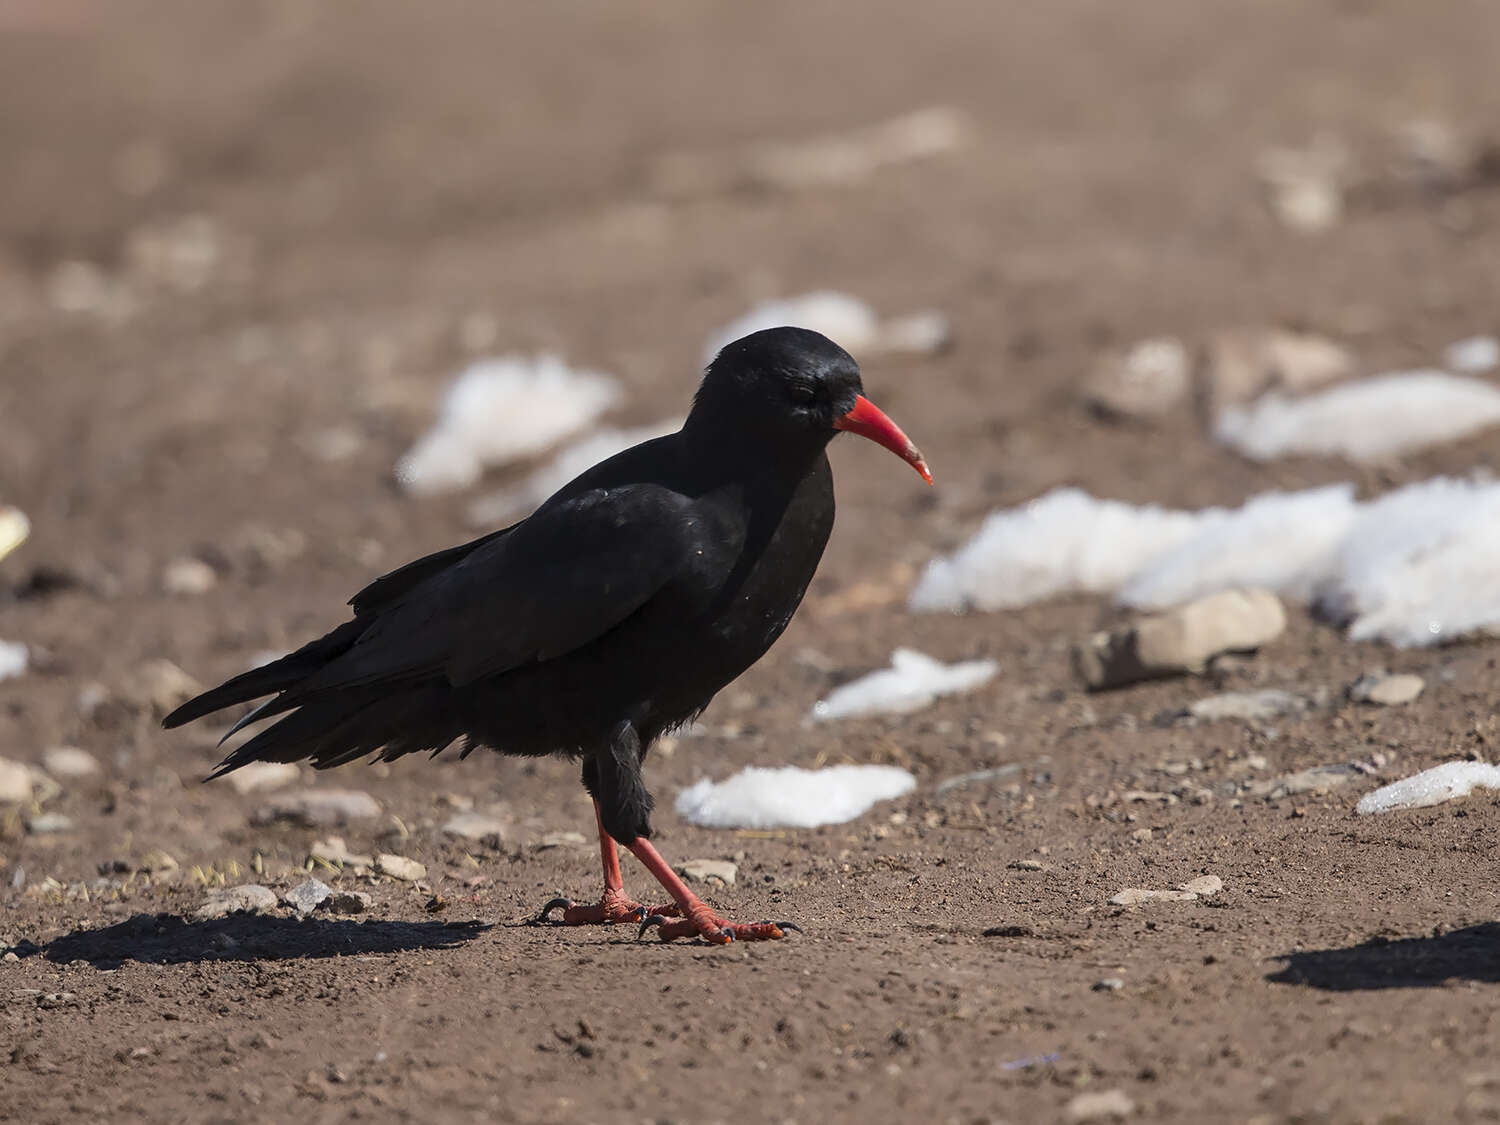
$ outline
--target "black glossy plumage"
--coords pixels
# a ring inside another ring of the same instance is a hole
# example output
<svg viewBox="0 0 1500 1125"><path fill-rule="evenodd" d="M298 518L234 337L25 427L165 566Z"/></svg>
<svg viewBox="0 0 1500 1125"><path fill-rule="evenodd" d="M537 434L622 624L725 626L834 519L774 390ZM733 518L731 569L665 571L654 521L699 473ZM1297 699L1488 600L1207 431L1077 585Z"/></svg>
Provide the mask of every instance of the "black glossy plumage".
<svg viewBox="0 0 1500 1125"><path fill-rule="evenodd" d="M457 740L515 755L567 754L583 758L585 784L598 799L607 831L622 842L649 835L650 799L640 778L640 763L655 737L701 713L716 693L762 656L788 624L814 573L834 522L834 496L825 447L862 391L858 367L842 349L816 332L780 327L729 344L708 368L683 430L627 450L581 474L520 523L427 557L376 580L352 599L353 619L282 659L234 678L182 706L164 721L169 728L237 703L274 696L243 721L283 716L226 757L213 777L253 761L299 761L324 769L375 753L384 759L440 750Z"/></svg>

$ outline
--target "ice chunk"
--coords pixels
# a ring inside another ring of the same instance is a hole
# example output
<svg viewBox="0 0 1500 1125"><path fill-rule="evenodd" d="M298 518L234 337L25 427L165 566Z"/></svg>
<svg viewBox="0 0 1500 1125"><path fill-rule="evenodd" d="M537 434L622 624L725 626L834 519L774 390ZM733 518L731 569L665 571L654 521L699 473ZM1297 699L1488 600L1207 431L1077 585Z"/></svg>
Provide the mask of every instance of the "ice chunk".
<svg viewBox="0 0 1500 1125"><path fill-rule="evenodd" d="M909 713L926 707L940 696L967 692L985 683L997 673L999 667L994 660L979 660L947 665L912 649L898 648L892 653L891 666L842 685L814 705L811 716L815 721L883 713Z"/></svg>
<svg viewBox="0 0 1500 1125"><path fill-rule="evenodd" d="M1469 795L1476 787L1500 789L1500 766L1471 761L1453 761L1426 770L1366 794L1357 804L1356 813L1363 815L1405 809L1423 808Z"/></svg>
<svg viewBox="0 0 1500 1125"><path fill-rule="evenodd" d="M1444 351L1444 363L1450 370L1467 374L1484 374L1500 366L1500 341L1492 336L1476 336L1455 342Z"/></svg>
<svg viewBox="0 0 1500 1125"><path fill-rule="evenodd" d="M0 681L24 675L29 665L29 650L27 645L17 642L0 641Z"/></svg>
<svg viewBox="0 0 1500 1125"><path fill-rule="evenodd" d="M1074 488L1061 488L1020 507L990 514L975 537L955 554L930 561L910 598L911 609L924 611L979 609L990 610L1021 606L1059 594L1078 591L1113 592L1152 559L1191 538L1198 524L1196 514L1098 499Z"/></svg>
<svg viewBox="0 0 1500 1125"><path fill-rule="evenodd" d="M485 468L536 455L591 424L600 414L617 403L622 394L618 381L606 374L571 369L554 355L532 359L510 356L477 362L461 373L446 393L437 423L400 460L395 474L404 489L419 496L463 488L475 482Z"/></svg>
<svg viewBox="0 0 1500 1125"><path fill-rule="evenodd" d="M707 827L736 828L817 827L821 825L844 823L858 817L876 803L904 795L915 788L915 777L899 767L872 765L841 765L815 770L787 767L773 768L751 767L718 784L705 779L680 792L675 809L684 820Z"/></svg>
<svg viewBox="0 0 1500 1125"><path fill-rule="evenodd" d="M723 328L711 338L705 352L705 363L710 362L724 346L748 334L775 327L790 326L809 329L825 335L856 356L881 351L929 352L940 350L949 338L948 321L942 314L931 311L916 313L882 322L867 303L849 294L835 291L818 291L796 297L765 302Z"/></svg>
<svg viewBox="0 0 1500 1125"><path fill-rule="evenodd" d="M606 428L598 430L559 451L551 460L515 486L485 496L473 502L467 511L470 522L477 525L489 525L503 522L531 510L580 474L598 463L639 443L675 432L682 426L682 419L672 419L652 425L624 429Z"/></svg>
<svg viewBox="0 0 1500 1125"><path fill-rule="evenodd" d="M1253 460L1264 461L1291 454L1339 455L1361 462L1370 462L1462 438L1500 423L1500 389L1479 380L1428 370L1387 374L1338 386L1321 393L1293 399L1273 391L1246 407L1230 406L1217 417L1216 437Z"/></svg>

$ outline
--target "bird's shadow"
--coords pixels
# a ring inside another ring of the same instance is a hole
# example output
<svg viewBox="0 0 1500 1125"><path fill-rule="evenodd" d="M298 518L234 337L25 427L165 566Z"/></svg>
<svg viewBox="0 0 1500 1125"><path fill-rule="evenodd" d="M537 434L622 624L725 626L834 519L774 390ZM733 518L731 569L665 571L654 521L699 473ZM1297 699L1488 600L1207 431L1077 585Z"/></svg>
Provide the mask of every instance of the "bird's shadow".
<svg viewBox="0 0 1500 1125"><path fill-rule="evenodd" d="M1394 940L1377 938L1346 948L1294 952L1280 956L1287 965L1265 979L1274 983L1294 984L1330 991L1350 991L1401 988L1436 987L1454 979L1494 983L1500 982L1500 923L1483 923L1434 936Z"/></svg>
<svg viewBox="0 0 1500 1125"><path fill-rule="evenodd" d="M220 961L272 961L457 948L491 928L489 924L478 922L339 921L316 918L294 919L255 914L235 914L209 921L188 921L172 914L139 914L108 927L76 930L40 946L15 948L20 955L40 955L52 962L69 963L81 960L100 968L115 968L129 961L163 965Z"/></svg>

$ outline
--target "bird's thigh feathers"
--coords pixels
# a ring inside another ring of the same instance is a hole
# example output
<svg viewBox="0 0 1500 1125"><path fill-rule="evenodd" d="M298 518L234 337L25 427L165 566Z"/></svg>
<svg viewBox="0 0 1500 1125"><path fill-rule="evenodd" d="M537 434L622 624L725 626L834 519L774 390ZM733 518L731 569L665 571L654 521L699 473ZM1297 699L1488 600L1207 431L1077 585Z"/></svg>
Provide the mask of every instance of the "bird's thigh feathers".
<svg viewBox="0 0 1500 1125"><path fill-rule="evenodd" d="M636 839L651 837L649 818L655 802L646 788L641 771L641 741L635 727L628 721L621 721L611 732L608 743L583 761L582 782L599 804L600 816L606 832L619 843L627 845Z"/></svg>

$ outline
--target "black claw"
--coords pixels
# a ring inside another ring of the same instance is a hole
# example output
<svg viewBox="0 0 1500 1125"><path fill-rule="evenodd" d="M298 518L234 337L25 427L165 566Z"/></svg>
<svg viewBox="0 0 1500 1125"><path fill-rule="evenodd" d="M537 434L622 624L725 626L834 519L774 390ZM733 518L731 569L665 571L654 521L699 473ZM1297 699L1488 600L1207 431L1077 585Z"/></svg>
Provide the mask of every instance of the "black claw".
<svg viewBox="0 0 1500 1125"><path fill-rule="evenodd" d="M759 924L764 925L772 925L784 931L794 931L800 934L804 932L801 927L789 921L778 921L764 920Z"/></svg>
<svg viewBox="0 0 1500 1125"><path fill-rule="evenodd" d="M548 922L550 913L555 909L567 909L575 904L569 898L559 897L551 900L543 907L539 915L533 920L536 924Z"/></svg>
<svg viewBox="0 0 1500 1125"><path fill-rule="evenodd" d="M653 926L658 927L664 926L668 920L663 916L654 914L647 917L641 922L637 937L638 941L643 939L647 933Z"/></svg>

